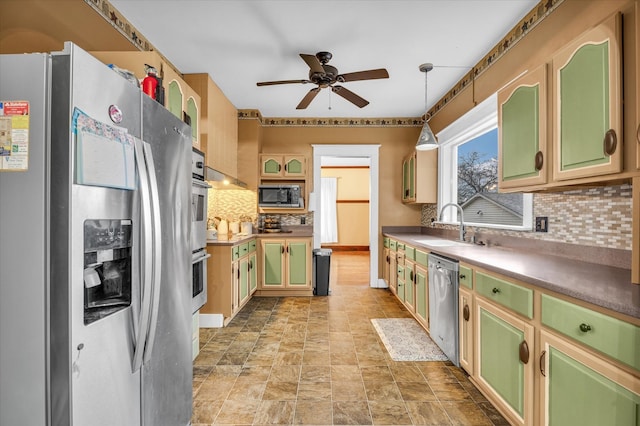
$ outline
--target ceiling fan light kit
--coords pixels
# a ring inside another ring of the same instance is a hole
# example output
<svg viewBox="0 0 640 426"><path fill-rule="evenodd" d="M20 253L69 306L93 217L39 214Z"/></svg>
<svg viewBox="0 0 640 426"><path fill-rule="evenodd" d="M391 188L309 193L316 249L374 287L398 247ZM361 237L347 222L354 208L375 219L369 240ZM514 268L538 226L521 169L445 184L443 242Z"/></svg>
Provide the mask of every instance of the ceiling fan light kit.
<svg viewBox="0 0 640 426"><path fill-rule="evenodd" d="M429 117L427 113L426 118L415 148L417 150L423 151L424 150L430 150L438 148L437 141L428 123ZM433 69L433 63L425 63L419 66L419 70L425 73L425 111L427 108L427 73Z"/></svg>
<svg viewBox="0 0 640 426"><path fill-rule="evenodd" d="M308 54L300 54L300 57L306 62L309 67L309 77L305 80L289 80L258 82L256 86L263 86L285 84L300 84L313 83L318 86L311 89L300 102L295 109L305 109L322 89L330 87L332 92L342 97L360 108L365 107L369 102L351 91L335 83L346 83L344 82L389 78L387 70L383 68L349 73L339 74L337 68L327 64L332 57L331 52L319 52L314 55Z"/></svg>

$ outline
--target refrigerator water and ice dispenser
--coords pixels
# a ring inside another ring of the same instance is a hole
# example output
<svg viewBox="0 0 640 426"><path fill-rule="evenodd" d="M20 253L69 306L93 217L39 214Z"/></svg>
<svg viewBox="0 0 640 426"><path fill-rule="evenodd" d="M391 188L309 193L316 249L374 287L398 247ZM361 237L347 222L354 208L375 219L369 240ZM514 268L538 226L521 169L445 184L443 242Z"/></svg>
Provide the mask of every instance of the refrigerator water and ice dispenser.
<svg viewBox="0 0 640 426"><path fill-rule="evenodd" d="M89 219L84 222L84 323L89 324L125 308L131 304L132 244L132 220Z"/></svg>

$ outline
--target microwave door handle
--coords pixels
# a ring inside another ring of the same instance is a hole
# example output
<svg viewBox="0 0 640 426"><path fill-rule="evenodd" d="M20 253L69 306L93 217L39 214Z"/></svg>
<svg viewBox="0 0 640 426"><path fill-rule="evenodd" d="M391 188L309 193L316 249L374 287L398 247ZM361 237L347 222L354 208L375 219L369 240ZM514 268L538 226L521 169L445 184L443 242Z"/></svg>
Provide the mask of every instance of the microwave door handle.
<svg viewBox="0 0 640 426"><path fill-rule="evenodd" d="M151 256L149 256L147 250L153 246L153 236L151 228L152 223L151 212L151 203L148 174L142 146L143 142L138 139L134 139L135 159L138 172L139 187L141 202L141 215L140 219L141 235L141 243L139 248L141 269L140 276L141 307L138 322L137 332L135 338L134 355L133 360L132 371L135 372L141 368L144 350L149 324L151 304L150 283L153 267Z"/></svg>
<svg viewBox="0 0 640 426"><path fill-rule="evenodd" d="M160 301L162 252L162 229L161 212L159 198L159 192L152 152L150 144L144 142L143 146L148 170L152 209L151 211L152 221L153 247L153 252L152 259L153 267L151 291L152 297L152 306L150 314L150 321L144 353L144 361L149 362L153 350L158 319L158 313Z"/></svg>

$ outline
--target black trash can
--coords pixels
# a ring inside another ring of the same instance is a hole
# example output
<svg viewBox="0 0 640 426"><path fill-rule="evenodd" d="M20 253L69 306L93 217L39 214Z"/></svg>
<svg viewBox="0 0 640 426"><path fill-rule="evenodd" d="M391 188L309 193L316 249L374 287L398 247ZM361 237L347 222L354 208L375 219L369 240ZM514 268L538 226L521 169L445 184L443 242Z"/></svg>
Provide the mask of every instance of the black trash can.
<svg viewBox="0 0 640 426"><path fill-rule="evenodd" d="M330 249L313 249L313 277L314 295L323 296L328 296L330 291L329 288L330 266L330 262L332 250Z"/></svg>

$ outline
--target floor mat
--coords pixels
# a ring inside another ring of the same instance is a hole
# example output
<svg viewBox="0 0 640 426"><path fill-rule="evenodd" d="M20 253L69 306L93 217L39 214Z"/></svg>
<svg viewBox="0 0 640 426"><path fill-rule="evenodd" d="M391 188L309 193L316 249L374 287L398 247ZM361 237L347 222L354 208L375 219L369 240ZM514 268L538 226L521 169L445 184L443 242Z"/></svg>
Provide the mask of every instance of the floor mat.
<svg viewBox="0 0 640 426"><path fill-rule="evenodd" d="M389 318L387 319L371 319L372 323L388 351L394 361L444 361L449 359L432 340L424 329L412 318Z"/></svg>

